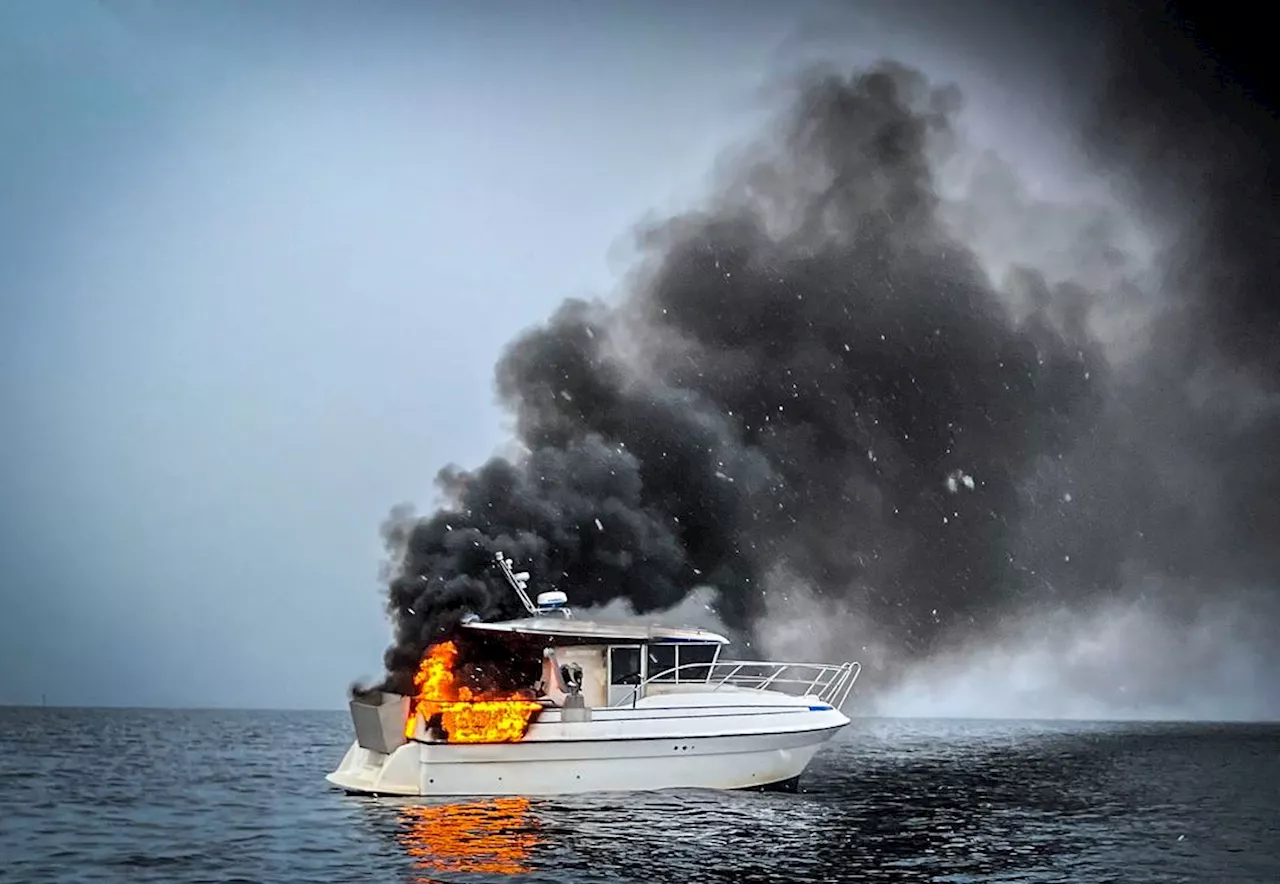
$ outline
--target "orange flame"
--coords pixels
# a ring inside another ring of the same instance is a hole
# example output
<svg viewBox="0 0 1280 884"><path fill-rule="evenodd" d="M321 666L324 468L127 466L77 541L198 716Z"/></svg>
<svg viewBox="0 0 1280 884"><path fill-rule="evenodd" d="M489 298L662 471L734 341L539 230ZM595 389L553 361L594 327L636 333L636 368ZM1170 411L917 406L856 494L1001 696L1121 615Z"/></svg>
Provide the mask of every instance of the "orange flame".
<svg viewBox="0 0 1280 884"><path fill-rule="evenodd" d="M497 798L486 801L437 805L422 805L406 807L400 812L405 829L396 837L418 870L435 873L475 873L499 876L523 875L530 871L530 852L542 843L538 833L539 820L531 813L530 801L524 798Z"/></svg>
<svg viewBox="0 0 1280 884"><path fill-rule="evenodd" d="M414 679L416 693L405 729L406 737L413 737L418 717L429 720L439 712L448 743L489 743L514 742L522 739L536 714L542 709L541 704L520 694L487 695L457 684L454 672L458 650L451 640L431 647L424 656Z"/></svg>

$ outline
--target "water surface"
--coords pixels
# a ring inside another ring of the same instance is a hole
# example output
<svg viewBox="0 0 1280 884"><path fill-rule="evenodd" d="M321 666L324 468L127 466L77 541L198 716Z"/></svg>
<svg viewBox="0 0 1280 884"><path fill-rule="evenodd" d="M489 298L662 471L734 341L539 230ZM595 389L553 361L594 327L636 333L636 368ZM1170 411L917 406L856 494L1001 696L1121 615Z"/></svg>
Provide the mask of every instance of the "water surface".
<svg viewBox="0 0 1280 884"><path fill-rule="evenodd" d="M346 712L179 711L9 708L0 716L0 881L689 882L1111 882L1280 882L1280 725L1090 724L877 720L857 721L814 762L799 794L696 792L414 803L346 796L323 781L344 752L352 733Z"/></svg>

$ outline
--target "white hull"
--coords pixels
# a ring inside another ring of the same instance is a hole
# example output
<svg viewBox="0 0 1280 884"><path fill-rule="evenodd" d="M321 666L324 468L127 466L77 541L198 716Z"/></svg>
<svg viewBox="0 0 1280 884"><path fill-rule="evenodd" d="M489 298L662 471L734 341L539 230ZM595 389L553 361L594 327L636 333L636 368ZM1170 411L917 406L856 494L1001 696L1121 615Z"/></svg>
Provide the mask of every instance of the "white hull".
<svg viewBox="0 0 1280 884"><path fill-rule="evenodd" d="M720 695L646 698L633 707L594 709L591 722L560 722L560 710L548 710L519 743L461 744L410 741L387 755L353 744L337 769L326 778L332 783L354 793L435 796L549 795L604 791L642 791L677 788L743 789L788 783L799 778L820 748L850 721L838 710L815 699L757 692L750 699Z"/></svg>

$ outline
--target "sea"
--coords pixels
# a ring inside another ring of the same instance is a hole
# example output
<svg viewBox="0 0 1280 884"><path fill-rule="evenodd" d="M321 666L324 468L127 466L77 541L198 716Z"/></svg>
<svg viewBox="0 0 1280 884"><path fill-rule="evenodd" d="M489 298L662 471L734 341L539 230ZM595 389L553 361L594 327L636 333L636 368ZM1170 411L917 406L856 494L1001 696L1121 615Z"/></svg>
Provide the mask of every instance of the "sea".
<svg viewBox="0 0 1280 884"><path fill-rule="evenodd" d="M323 780L348 747L352 732L346 712L27 708L0 708L0 882L618 882L1112 882L1280 882L1280 725L858 719L817 756L796 794L697 791L546 798L459 799L426 803L347 796Z"/></svg>

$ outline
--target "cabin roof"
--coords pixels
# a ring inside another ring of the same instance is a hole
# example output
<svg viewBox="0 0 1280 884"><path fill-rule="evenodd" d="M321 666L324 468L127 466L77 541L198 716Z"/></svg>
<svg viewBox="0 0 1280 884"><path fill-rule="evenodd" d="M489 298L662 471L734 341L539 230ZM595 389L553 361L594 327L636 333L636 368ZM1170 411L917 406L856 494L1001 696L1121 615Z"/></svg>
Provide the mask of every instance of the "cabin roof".
<svg viewBox="0 0 1280 884"><path fill-rule="evenodd" d="M495 632L570 638L585 642L607 643L612 642L698 642L729 644L729 638L701 628L660 626L636 623L584 620L556 617L531 617L527 618L493 622L473 621L463 624L464 628Z"/></svg>

